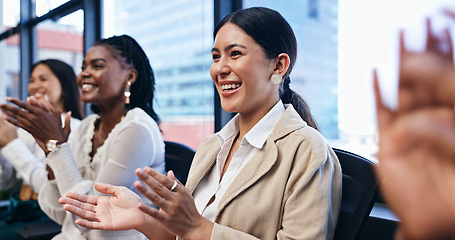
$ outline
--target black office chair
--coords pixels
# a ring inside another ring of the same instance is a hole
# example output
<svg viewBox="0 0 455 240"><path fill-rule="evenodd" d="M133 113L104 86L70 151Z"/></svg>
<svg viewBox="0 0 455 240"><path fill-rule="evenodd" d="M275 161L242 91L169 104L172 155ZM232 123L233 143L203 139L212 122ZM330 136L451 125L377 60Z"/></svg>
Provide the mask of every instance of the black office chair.
<svg viewBox="0 0 455 240"><path fill-rule="evenodd" d="M172 170L179 181L183 184L185 184L188 176L188 174L193 158L195 154L195 150L185 145L178 143L169 141L165 141L165 157L166 171Z"/></svg>
<svg viewBox="0 0 455 240"><path fill-rule="evenodd" d="M353 240L357 239L372 209L378 190L376 177L373 168L374 163L367 159L358 155L342 150L334 148L334 150L340 162L342 170L342 199L341 210L335 231L334 240Z"/></svg>

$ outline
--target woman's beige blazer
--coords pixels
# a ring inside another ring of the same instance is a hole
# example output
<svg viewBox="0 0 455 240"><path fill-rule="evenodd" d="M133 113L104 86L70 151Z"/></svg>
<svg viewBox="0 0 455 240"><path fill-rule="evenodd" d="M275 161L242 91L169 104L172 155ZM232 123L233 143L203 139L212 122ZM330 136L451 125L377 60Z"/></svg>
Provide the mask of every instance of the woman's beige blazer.
<svg viewBox="0 0 455 240"><path fill-rule="evenodd" d="M219 205L212 234L212 239L306 239L310 240L325 239L332 239L339 211L341 200L341 182L342 178L340 165L335 154L320 133L306 124L291 105L287 105L285 113L279 121L263 147L240 172L223 197ZM196 154L188 177L187 186L192 193L199 182L209 171L213 167L220 148L217 136L213 135L204 140Z"/></svg>

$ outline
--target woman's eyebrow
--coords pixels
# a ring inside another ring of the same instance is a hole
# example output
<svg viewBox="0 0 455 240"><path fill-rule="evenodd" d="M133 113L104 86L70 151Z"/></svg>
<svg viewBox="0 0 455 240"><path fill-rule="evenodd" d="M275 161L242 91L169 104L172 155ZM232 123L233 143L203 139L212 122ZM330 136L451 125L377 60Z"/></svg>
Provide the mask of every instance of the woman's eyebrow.
<svg viewBox="0 0 455 240"><path fill-rule="evenodd" d="M226 52L235 47L239 47L245 49L247 48L245 46L240 44L234 43L235 44L231 44L225 47L224 50ZM214 47L214 48L210 51L215 52L213 51L220 52L219 49Z"/></svg>

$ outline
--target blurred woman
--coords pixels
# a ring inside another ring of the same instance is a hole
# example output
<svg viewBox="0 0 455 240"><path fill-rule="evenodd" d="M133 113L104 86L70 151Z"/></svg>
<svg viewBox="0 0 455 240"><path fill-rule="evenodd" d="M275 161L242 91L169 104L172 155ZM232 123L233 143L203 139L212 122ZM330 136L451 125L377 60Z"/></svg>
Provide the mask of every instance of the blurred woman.
<svg viewBox="0 0 455 240"><path fill-rule="evenodd" d="M60 117L63 121L67 112L71 112L71 116L70 125L71 129L76 130L83 116L82 111L82 103L80 100L80 94L73 68L64 62L56 59L46 59L38 62L32 66L28 87L29 95L39 99L47 97L58 109L62 113ZM45 157L45 153L39 146L31 134L21 128L17 128L3 119L0 119L0 161L5 165L11 164L18 173L19 177L37 193L44 184L47 178L47 173L44 161ZM23 193L30 197L33 193L24 188ZM16 177L12 174L10 181ZM69 140L72 141L72 134Z"/></svg>
<svg viewBox="0 0 455 240"><path fill-rule="evenodd" d="M76 132L72 144L67 143L67 129L62 129L57 118L59 112L53 104L32 98L26 103L13 99L8 100L21 108L5 104L0 107L7 115L7 120L31 132L48 155L46 161L53 173L40 191L38 198L41 208L54 220L62 225L62 232L53 239L146 239L143 235L136 231L115 232L92 230L79 227L74 223L76 216L64 210L58 199L69 191L96 196L102 195L93 188L94 181L124 186L133 190L136 178L132 173L134 169L150 166L160 172L164 172L164 143L157 123L158 117L153 108L154 86L154 75L147 57L142 49L134 39L125 35L100 40L86 52L82 65L82 70L77 79L78 84L81 89L81 98L84 103L91 103L95 113L85 118ZM144 196L143 201L152 205Z"/></svg>

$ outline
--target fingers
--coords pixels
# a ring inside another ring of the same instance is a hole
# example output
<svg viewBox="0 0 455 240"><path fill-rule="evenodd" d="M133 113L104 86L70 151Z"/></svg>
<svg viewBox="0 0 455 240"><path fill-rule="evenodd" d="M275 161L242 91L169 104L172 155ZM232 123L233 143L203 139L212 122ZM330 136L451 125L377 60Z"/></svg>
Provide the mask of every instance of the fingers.
<svg viewBox="0 0 455 240"><path fill-rule="evenodd" d="M449 62L453 65L454 64L453 60L454 62L453 56L454 58L453 51L453 47L452 38L450 33L448 29L446 29L445 28L444 33L448 47L448 51L447 53Z"/></svg>
<svg viewBox="0 0 455 240"><path fill-rule="evenodd" d="M67 211L72 213L82 218L86 219L90 221L96 221L97 219L96 214L94 211L86 210L83 208L87 208L86 204L82 204L79 202L75 201L74 203L65 203L63 206L63 208ZM90 208L92 209L95 207L94 206Z"/></svg>
<svg viewBox="0 0 455 240"><path fill-rule="evenodd" d="M392 113L384 104L381 95L379 84L379 82L376 69L374 69L373 72L373 79L375 98L377 114L377 123L379 131L380 132L389 124L392 117Z"/></svg>
<svg viewBox="0 0 455 240"><path fill-rule="evenodd" d="M444 57L446 61L453 63L453 48L451 40L450 33L448 29L444 29L443 34L443 35L439 37L434 33L432 28L431 25L431 20L427 18L426 21L426 30L427 28L426 35L426 51L430 51L431 52L436 53Z"/></svg>
<svg viewBox="0 0 455 240"><path fill-rule="evenodd" d="M105 229L103 225L99 222L95 221L89 221L82 219L77 219L76 218L75 223L83 227L89 228L92 229L98 229L102 230Z"/></svg>
<svg viewBox="0 0 455 240"><path fill-rule="evenodd" d="M401 124L401 131L411 139L423 139L432 144L432 149L438 149L442 153L447 153L447 155L454 155L455 153L455 132L455 113L452 109L442 108L423 110L417 112L408 118L412 118L405 124Z"/></svg>
<svg viewBox="0 0 455 240"><path fill-rule="evenodd" d="M2 104L0 107L2 111L2 118L6 119L7 121L16 126L22 128L28 123L29 119L31 119L30 115L32 115L28 112L22 109L8 104Z"/></svg>
<svg viewBox="0 0 455 240"><path fill-rule="evenodd" d="M158 220L159 221L163 221L165 219L164 215L160 213L160 211L141 202L138 206L139 210Z"/></svg>
<svg viewBox="0 0 455 240"><path fill-rule="evenodd" d="M118 190L120 187L109 184L97 182L94 185L95 189L101 193L111 195L115 195L115 194Z"/></svg>
<svg viewBox="0 0 455 240"><path fill-rule="evenodd" d="M26 110L30 112L34 112L35 110L39 109L39 108L26 103L26 102L21 101L17 99L9 97L7 97L6 100L11 103L12 103L20 108L9 105L6 104L2 105L2 110L4 106L6 109L10 110L17 109L21 108Z"/></svg>
<svg viewBox="0 0 455 240"><path fill-rule="evenodd" d="M444 9L443 12L444 13L448 16L452 18L454 18L455 21L455 10Z"/></svg>
<svg viewBox="0 0 455 240"><path fill-rule="evenodd" d="M37 98L33 96L28 97L27 99L27 103L33 106L38 107L42 109L47 112L59 112L59 111L55 104L49 99L48 95L45 95L44 98Z"/></svg>
<svg viewBox="0 0 455 240"><path fill-rule="evenodd" d="M167 206L167 200L173 200L173 192L179 191L179 184L172 192L170 189L174 185L174 180L164 175L157 172L149 167L142 169L137 169L136 174L142 182L138 181L135 183L135 187L145 196L154 203L158 207L162 208Z"/></svg>
<svg viewBox="0 0 455 240"><path fill-rule="evenodd" d="M83 203L87 203L89 204L96 205L99 197L95 196L90 196L73 192L68 192L66 195L66 197L63 197L59 199L59 202L63 204L66 203L77 204L77 205L78 206ZM81 204L79 204L76 203L78 202ZM92 209L87 209L90 210Z"/></svg>
<svg viewBox="0 0 455 240"><path fill-rule="evenodd" d="M51 112L51 110L50 106L46 104L43 100L37 99L36 97L32 96L28 97L27 96L26 103L32 106L38 107L46 111L47 112Z"/></svg>
<svg viewBox="0 0 455 240"><path fill-rule="evenodd" d="M437 46L437 40L434 36L432 32L431 25L431 20L428 18L427 17L425 22L426 24L426 45L425 49L428 50L429 50L433 49L436 44Z"/></svg>
<svg viewBox="0 0 455 240"><path fill-rule="evenodd" d="M405 31L401 30L399 32L399 55L402 60L403 57L406 52L404 36L404 32Z"/></svg>
<svg viewBox="0 0 455 240"><path fill-rule="evenodd" d="M160 173L159 173L152 168L150 167L145 167L143 170L150 176L159 182L164 188L163 188L158 184L156 189L157 193L164 197L168 197L166 196L173 191L176 192L179 184L179 182L177 182L178 184L172 191L171 189L173 188L175 180L177 181L173 173L170 175L174 177L173 178L169 177L166 176Z"/></svg>
<svg viewBox="0 0 455 240"><path fill-rule="evenodd" d="M71 113L72 115L71 111L70 111L66 113L65 118L65 122L63 130L66 137L68 138L69 135L71 131L70 121L71 119Z"/></svg>
<svg viewBox="0 0 455 240"><path fill-rule="evenodd" d="M82 195L77 193L70 192L66 194L66 197L59 198L59 203L63 204L63 208L68 211L80 217L88 220L93 221L97 220L95 211L96 213L97 199L100 197Z"/></svg>

